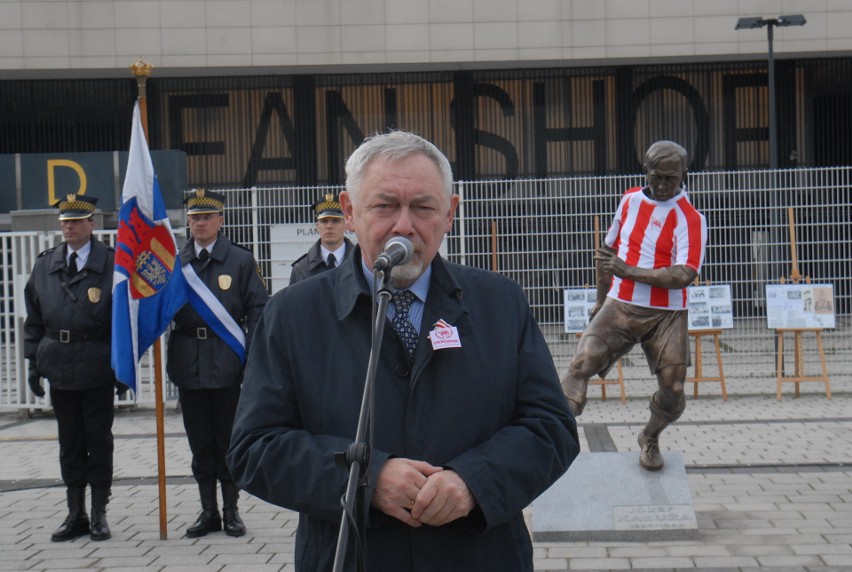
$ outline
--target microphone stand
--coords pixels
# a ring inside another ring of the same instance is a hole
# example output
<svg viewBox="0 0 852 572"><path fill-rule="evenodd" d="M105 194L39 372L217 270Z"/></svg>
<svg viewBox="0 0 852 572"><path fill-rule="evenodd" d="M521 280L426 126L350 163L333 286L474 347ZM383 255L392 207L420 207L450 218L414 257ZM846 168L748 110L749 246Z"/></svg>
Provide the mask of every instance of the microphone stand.
<svg viewBox="0 0 852 572"><path fill-rule="evenodd" d="M374 403L373 392L388 305L392 297L393 285L390 275L391 268L381 271L382 279L378 292L378 304L374 304L374 321L370 354L355 439L345 452L335 453L335 459L338 465L349 467L349 474L345 494L342 500L343 511L335 556L333 571L339 572L343 570L349 536L350 526L354 528L357 570L366 571L366 525L369 502L366 498L366 477L369 464L373 438L372 425L372 415Z"/></svg>

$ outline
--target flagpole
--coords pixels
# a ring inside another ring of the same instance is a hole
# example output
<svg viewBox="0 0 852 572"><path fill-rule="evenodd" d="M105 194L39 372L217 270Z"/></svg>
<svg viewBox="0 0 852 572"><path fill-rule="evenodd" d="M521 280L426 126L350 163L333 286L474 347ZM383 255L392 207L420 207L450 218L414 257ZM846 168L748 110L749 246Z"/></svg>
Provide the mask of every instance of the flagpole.
<svg viewBox="0 0 852 572"><path fill-rule="evenodd" d="M167 524L167 513L165 471L164 415L163 395L162 352L159 336L155 341L153 346L155 377L155 398L157 442L158 479L159 493L160 540L167 540L168 535ZM140 115L140 120L146 141L148 141L146 82L154 66L145 62L141 58L129 68L137 80Z"/></svg>

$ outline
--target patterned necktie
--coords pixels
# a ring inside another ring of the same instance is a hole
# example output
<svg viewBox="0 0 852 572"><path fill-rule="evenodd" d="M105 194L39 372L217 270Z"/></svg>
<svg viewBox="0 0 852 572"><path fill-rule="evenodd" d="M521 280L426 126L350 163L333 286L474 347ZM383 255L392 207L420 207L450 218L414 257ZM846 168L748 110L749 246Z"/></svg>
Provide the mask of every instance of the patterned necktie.
<svg viewBox="0 0 852 572"><path fill-rule="evenodd" d="M69 258L68 270L71 275L75 275L78 271L77 262L78 255L76 252L72 252Z"/></svg>
<svg viewBox="0 0 852 572"><path fill-rule="evenodd" d="M392 299L395 309L395 315L392 322L393 327L405 345L410 360L413 360L414 353L419 336L417 331L409 319L409 313L412 303L415 298L414 294L409 290L403 290L394 292Z"/></svg>
<svg viewBox="0 0 852 572"><path fill-rule="evenodd" d="M336 258L334 254L333 253L329 253L328 258L327 256L326 264L329 269L334 268L336 265Z"/></svg>

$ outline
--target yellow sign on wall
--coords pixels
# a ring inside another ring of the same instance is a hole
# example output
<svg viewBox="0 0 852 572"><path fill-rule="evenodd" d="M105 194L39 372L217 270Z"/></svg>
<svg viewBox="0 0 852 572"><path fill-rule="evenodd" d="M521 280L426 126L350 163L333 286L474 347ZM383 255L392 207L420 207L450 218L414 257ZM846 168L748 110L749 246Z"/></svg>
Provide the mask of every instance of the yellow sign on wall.
<svg viewBox="0 0 852 572"><path fill-rule="evenodd" d="M48 204L53 205L57 200L55 189L55 172L57 168L69 168L76 172L79 179L79 186L77 190L72 192L75 194L85 195L87 187L87 177L85 171L81 165L75 161L64 159L48 159L47 164L48 198ZM66 195L70 192L63 188L62 195Z"/></svg>

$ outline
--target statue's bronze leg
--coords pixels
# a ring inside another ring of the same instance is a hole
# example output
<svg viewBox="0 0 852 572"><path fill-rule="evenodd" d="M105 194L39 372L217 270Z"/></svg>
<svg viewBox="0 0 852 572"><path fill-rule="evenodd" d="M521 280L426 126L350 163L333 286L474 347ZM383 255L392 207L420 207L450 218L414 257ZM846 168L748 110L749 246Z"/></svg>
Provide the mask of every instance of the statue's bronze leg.
<svg viewBox="0 0 852 572"><path fill-rule="evenodd" d="M576 417L581 415L587 402L586 394L588 386L589 379L575 379L570 372L562 379L562 389L568 401L572 414Z"/></svg>
<svg viewBox="0 0 852 572"><path fill-rule="evenodd" d="M685 371L685 366L673 366L658 373L661 388L652 397L649 404L651 415L649 420L644 429L639 433L638 442L641 448L640 455L640 464L645 470L656 471L663 467L664 461L659 449L658 439L662 431L682 415L686 404L683 392L683 382L678 380L679 369ZM674 374L671 378L664 375L664 371L669 375Z"/></svg>
<svg viewBox="0 0 852 572"><path fill-rule="evenodd" d="M613 362L612 353L605 341L594 335L582 337L568 370L561 382L563 392L568 400L572 412L575 417L581 415L587 402L586 395L590 378L601 371L606 371Z"/></svg>

